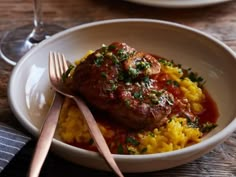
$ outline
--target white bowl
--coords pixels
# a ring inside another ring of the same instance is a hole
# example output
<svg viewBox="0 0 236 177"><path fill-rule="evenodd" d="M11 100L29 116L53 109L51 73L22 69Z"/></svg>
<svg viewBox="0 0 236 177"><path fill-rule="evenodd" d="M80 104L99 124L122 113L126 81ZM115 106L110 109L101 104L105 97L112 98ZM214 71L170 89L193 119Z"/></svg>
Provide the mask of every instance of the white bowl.
<svg viewBox="0 0 236 177"><path fill-rule="evenodd" d="M192 68L207 80L206 86L218 106L220 115L218 121L218 127L211 132L199 143L183 149L170 152L147 155L113 155L116 161L123 172L147 172L165 169L177 166L194 160L210 151L218 144L223 142L236 128L236 93L235 95L236 85L234 81L236 74L236 57L233 51L223 43L197 30L178 24L162 21L147 19L116 19L91 23L71 28L60 33L41 43L24 56L15 67L11 76L9 86L9 99L11 107L21 124L31 133L36 136L43 121L49 105L49 101L52 97L53 93L50 89L50 85L48 75L48 57L49 51L58 51L64 53L71 62L81 57L90 49L97 49L103 44L109 44L114 41L125 42L134 48L162 56L166 58L171 59L187 68ZM97 153L78 148L65 144L56 135L52 145L52 150L60 156L68 160L84 166L104 170L109 170L105 162Z"/></svg>
<svg viewBox="0 0 236 177"><path fill-rule="evenodd" d="M228 2L233 0L125 0L127 1L139 4L143 4L145 5L161 7L174 8L189 8L200 7L213 5Z"/></svg>

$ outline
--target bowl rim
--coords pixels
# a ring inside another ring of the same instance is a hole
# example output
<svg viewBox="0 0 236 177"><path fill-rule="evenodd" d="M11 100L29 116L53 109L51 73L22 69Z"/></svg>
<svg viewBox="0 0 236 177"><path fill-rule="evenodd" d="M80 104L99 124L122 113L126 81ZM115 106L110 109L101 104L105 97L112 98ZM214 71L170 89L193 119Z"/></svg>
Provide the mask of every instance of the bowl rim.
<svg viewBox="0 0 236 177"><path fill-rule="evenodd" d="M70 33L83 29L87 28L94 27L101 25L117 23L131 23L129 22L136 23L134 22L141 23L151 23L160 25L164 25L170 27L175 28L189 32L190 32L206 39L214 43L222 48L229 53L236 62L236 55L232 49L222 42L206 33L194 28L188 26L173 22L161 20L142 18L122 18L120 19L114 19L97 21L75 26L58 33L47 39L41 42L22 57L20 61L16 65L13 69L9 82L8 87L8 94L9 104L11 109L16 117L23 127L33 135L38 137L39 131L29 120L25 118L19 113L15 107L15 102L13 98L14 89L13 84L14 86L14 80L15 76L25 62L35 51L40 49L45 45L50 43ZM236 130L236 115L234 115L234 119L222 130L206 140L203 141L185 148L168 152L159 153L151 154L133 155L129 155L113 154L115 159L138 160L138 159L163 158L169 157L175 155L180 155L187 154L190 152L198 152L198 150L202 149L209 145L214 145L222 143L224 139L226 139L232 133ZM95 152L72 146L54 138L52 143L56 146L63 148L67 148L74 151L83 153L91 157L94 156L99 156L97 152ZM218 141L221 140L221 142Z"/></svg>
<svg viewBox="0 0 236 177"><path fill-rule="evenodd" d="M206 0L200 0L196 1L192 0L188 1L184 1L182 0L174 2L175 1L167 2L164 0L159 1L151 0L125 0L125 1L133 3L145 5L149 6L153 6L167 8L196 8L201 7L210 6L214 5L229 2L233 0L212 0L214 1Z"/></svg>

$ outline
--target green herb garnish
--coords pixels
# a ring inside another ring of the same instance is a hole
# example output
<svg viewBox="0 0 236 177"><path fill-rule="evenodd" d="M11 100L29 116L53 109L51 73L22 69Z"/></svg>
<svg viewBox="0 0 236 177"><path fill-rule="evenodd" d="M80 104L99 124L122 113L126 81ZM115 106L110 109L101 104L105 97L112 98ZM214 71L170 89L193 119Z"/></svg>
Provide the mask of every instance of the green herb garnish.
<svg viewBox="0 0 236 177"><path fill-rule="evenodd" d="M203 81L203 78L197 75L196 73L190 72L188 76L191 81L200 83L201 82Z"/></svg>
<svg viewBox="0 0 236 177"><path fill-rule="evenodd" d="M147 147L144 147L141 151L141 153L145 153L147 151Z"/></svg>
<svg viewBox="0 0 236 177"><path fill-rule="evenodd" d="M121 71L118 73L118 80L124 80L125 78L125 73Z"/></svg>
<svg viewBox="0 0 236 177"><path fill-rule="evenodd" d="M151 67L151 63L150 63L146 61L140 61L136 63L136 68L139 70L145 70Z"/></svg>
<svg viewBox="0 0 236 177"><path fill-rule="evenodd" d="M120 61L123 61L129 58L129 54L123 49L119 49L121 50L118 50L117 54L120 59Z"/></svg>
<svg viewBox="0 0 236 177"><path fill-rule="evenodd" d="M112 50L116 49L116 46L114 45L109 45L108 48L108 50Z"/></svg>
<svg viewBox="0 0 236 177"><path fill-rule="evenodd" d="M130 107L130 100L126 99L125 101L125 105L128 107Z"/></svg>
<svg viewBox="0 0 236 177"><path fill-rule="evenodd" d="M205 82L203 78L196 73L192 72L190 67L187 71L187 76L192 82L196 82L200 88L201 87L203 86Z"/></svg>
<svg viewBox="0 0 236 177"><path fill-rule="evenodd" d="M98 67L100 67L102 64L104 60L104 56L102 55L100 55L96 57L94 61L95 65Z"/></svg>
<svg viewBox="0 0 236 177"><path fill-rule="evenodd" d="M116 56L112 54L112 56L111 57L114 64L119 64L120 62Z"/></svg>
<svg viewBox="0 0 236 177"><path fill-rule="evenodd" d="M105 79L107 78L107 74L105 72L101 72L101 76Z"/></svg>
<svg viewBox="0 0 236 177"><path fill-rule="evenodd" d="M62 74L62 81L65 82L68 77L69 77L70 73L75 66L71 65L69 65L69 66L65 73Z"/></svg>
<svg viewBox="0 0 236 177"><path fill-rule="evenodd" d="M134 98L142 100L140 99L143 99L143 94L141 90L137 92L134 92L133 97L134 95Z"/></svg>
<svg viewBox="0 0 236 177"><path fill-rule="evenodd" d="M94 142L95 141L91 138L88 143L90 144L88 145L92 145Z"/></svg>
<svg viewBox="0 0 236 177"><path fill-rule="evenodd" d="M135 151L134 151L130 149L128 149L128 154L135 154Z"/></svg>
<svg viewBox="0 0 236 177"><path fill-rule="evenodd" d="M168 80L166 81L167 85L172 85L176 87L179 87L179 83L177 81L173 80Z"/></svg>
<svg viewBox="0 0 236 177"><path fill-rule="evenodd" d="M216 127L217 127L217 124L209 122L207 122L203 124L200 128L201 132L206 133L210 132L212 130Z"/></svg>
<svg viewBox="0 0 236 177"><path fill-rule="evenodd" d="M143 79L144 83L147 84L150 82L150 78L147 76L146 75Z"/></svg>
<svg viewBox="0 0 236 177"><path fill-rule="evenodd" d="M137 77L139 73L137 69L130 67L128 71L129 76L133 79Z"/></svg>
<svg viewBox="0 0 236 177"><path fill-rule="evenodd" d="M105 54L107 52L108 48L105 44L102 44L102 46L101 50L102 54Z"/></svg>
<svg viewBox="0 0 236 177"><path fill-rule="evenodd" d="M187 125L192 128L198 128L199 126L199 118L196 117L194 120L191 120L187 115L186 117L187 121Z"/></svg>
<svg viewBox="0 0 236 177"><path fill-rule="evenodd" d="M140 144L135 138L131 137L127 137L126 139L126 143L130 143L131 145L138 146Z"/></svg>
<svg viewBox="0 0 236 177"><path fill-rule="evenodd" d="M158 61L164 65L167 66L173 66L173 64L174 66L173 61L169 61L165 59L161 58L158 60Z"/></svg>
<svg viewBox="0 0 236 177"><path fill-rule="evenodd" d="M153 132L151 132L150 131L149 136L154 137L155 136Z"/></svg>
<svg viewBox="0 0 236 177"><path fill-rule="evenodd" d="M112 92L116 90L118 86L116 84L113 80L108 81L110 82L110 87L105 90L111 92Z"/></svg>
<svg viewBox="0 0 236 177"><path fill-rule="evenodd" d="M118 154L123 154L124 152L124 150L122 144L119 144L117 150Z"/></svg>
<svg viewBox="0 0 236 177"><path fill-rule="evenodd" d="M155 90L151 90L151 94L152 93L159 97L160 95L161 97L162 92L160 91Z"/></svg>

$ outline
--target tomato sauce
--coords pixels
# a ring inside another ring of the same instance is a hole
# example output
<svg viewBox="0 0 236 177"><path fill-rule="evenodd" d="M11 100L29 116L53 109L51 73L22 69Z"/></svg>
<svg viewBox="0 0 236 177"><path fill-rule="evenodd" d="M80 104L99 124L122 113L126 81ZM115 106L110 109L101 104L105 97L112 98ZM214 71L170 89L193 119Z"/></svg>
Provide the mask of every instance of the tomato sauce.
<svg viewBox="0 0 236 177"><path fill-rule="evenodd" d="M216 103L214 101L209 94L204 88L203 90L204 95L205 93L206 98L204 102L202 104L204 108L204 110L199 116L199 120L200 124L202 124L207 122L216 123L217 121L218 116L219 118L219 114Z"/></svg>

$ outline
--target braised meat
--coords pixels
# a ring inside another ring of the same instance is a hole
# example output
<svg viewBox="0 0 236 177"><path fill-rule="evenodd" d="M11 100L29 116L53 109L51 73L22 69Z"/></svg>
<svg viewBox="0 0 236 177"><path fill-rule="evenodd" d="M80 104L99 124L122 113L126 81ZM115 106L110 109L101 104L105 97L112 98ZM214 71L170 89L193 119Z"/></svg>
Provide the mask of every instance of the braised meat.
<svg viewBox="0 0 236 177"><path fill-rule="evenodd" d="M157 58L147 53L138 51L124 43L115 42L107 46L103 46L90 55L76 67L73 76L72 84L75 91L79 94L92 106L98 109L106 112L110 114L109 118L120 122L130 128L138 129L143 128L152 129L150 128L158 127L167 121L167 117L171 112L172 107L174 103L174 96L160 85L159 81L161 76L161 72L160 70L161 66Z"/></svg>

